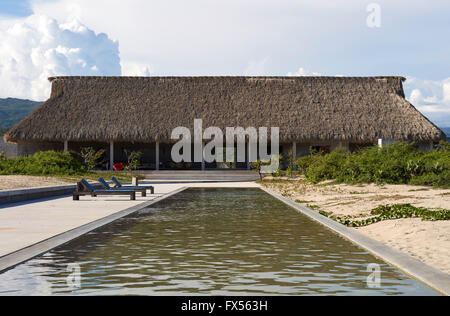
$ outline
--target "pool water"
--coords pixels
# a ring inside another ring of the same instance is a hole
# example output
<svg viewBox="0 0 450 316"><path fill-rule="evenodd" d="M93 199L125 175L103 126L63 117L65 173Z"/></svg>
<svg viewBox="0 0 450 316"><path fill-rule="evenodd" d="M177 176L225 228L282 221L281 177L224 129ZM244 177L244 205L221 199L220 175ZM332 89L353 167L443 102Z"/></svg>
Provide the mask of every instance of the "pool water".
<svg viewBox="0 0 450 316"><path fill-rule="evenodd" d="M14 268L0 275L0 295L44 295L48 294L73 295L437 295L434 291L407 276L259 189L189 189L155 204L148 208L116 221ZM369 264L378 264L381 270L380 287L370 288L367 282ZM79 267L79 279L75 278L73 267Z"/></svg>

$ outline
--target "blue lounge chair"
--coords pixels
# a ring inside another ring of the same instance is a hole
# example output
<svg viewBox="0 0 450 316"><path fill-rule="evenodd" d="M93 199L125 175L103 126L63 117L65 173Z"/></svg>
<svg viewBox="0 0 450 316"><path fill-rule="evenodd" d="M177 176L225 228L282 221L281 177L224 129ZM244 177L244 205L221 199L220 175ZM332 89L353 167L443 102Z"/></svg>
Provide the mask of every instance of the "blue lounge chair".
<svg viewBox="0 0 450 316"><path fill-rule="evenodd" d="M148 190L144 187L124 187L114 188L109 185L105 180L104 178L100 177L98 180L106 190L131 190L137 192L141 192L142 196L142 197L146 197L146 190Z"/></svg>
<svg viewBox="0 0 450 316"><path fill-rule="evenodd" d="M125 189L123 190L97 190L90 184L84 179L82 179L77 185L76 191L73 194L73 200L77 202L80 198L80 196L88 196L96 197L99 195L128 195L130 196L130 200L136 200L136 191L132 190Z"/></svg>
<svg viewBox="0 0 450 316"><path fill-rule="evenodd" d="M117 188L126 189L130 189L137 188L141 189L144 188L148 190L151 190L151 194L154 194L154 187L152 186L124 186L118 181L116 177L114 177L113 175L112 180L115 184Z"/></svg>

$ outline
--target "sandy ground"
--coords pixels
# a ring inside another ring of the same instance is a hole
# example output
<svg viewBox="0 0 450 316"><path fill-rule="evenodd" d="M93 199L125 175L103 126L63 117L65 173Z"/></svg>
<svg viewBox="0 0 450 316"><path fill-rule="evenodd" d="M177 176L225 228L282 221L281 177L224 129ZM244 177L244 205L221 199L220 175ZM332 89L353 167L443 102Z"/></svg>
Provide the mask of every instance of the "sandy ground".
<svg viewBox="0 0 450 316"><path fill-rule="evenodd" d="M450 209L450 190L404 185L386 185L378 186L374 184L364 185L349 185L324 183L316 185L309 184L300 179L286 181L266 183L265 186L291 199L316 210L323 210L338 215L354 216L359 219L369 216L369 212L380 205L401 204L409 203L415 206L422 206L431 209ZM425 222L420 219L400 219L387 221L356 229L362 233L391 247L411 256L450 275L450 221Z"/></svg>
<svg viewBox="0 0 450 316"><path fill-rule="evenodd" d="M28 176L20 176L18 175L6 176L0 175L0 190L7 190L27 188L42 187L48 186L67 185L68 183L58 179L50 177Z"/></svg>

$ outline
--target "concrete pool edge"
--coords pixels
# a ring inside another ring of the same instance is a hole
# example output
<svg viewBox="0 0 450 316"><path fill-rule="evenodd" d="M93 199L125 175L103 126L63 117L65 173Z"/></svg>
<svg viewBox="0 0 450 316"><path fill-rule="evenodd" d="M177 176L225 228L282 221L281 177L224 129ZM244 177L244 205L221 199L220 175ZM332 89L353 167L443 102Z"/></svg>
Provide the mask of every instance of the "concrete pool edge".
<svg viewBox="0 0 450 316"><path fill-rule="evenodd" d="M420 261L387 246L362 234L355 230L347 227L312 210L281 195L266 188L261 187L262 190L315 221L326 227L346 239L369 252L375 256L394 266L410 277L415 279L443 295L450 296L450 276Z"/></svg>
<svg viewBox="0 0 450 316"><path fill-rule="evenodd" d="M0 258L0 273L3 273L23 263L41 255L55 248L67 243L96 229L111 223L119 219L134 213L154 204L166 199L189 188L187 187L183 187L167 194L120 211L68 231L62 233L19 250L1 257Z"/></svg>

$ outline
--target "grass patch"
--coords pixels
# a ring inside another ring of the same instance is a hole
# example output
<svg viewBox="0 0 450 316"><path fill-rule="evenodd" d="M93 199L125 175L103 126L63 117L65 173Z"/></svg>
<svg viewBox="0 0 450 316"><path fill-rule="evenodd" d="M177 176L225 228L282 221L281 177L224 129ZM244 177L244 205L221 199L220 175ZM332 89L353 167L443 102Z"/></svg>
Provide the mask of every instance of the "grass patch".
<svg viewBox="0 0 450 316"><path fill-rule="evenodd" d="M296 200L295 202L297 203L306 205L312 201L300 200Z"/></svg>
<svg viewBox="0 0 450 316"><path fill-rule="evenodd" d="M296 178L290 179L286 179L274 178L268 179L264 178L261 182L261 180L257 180L254 182L261 184L294 184L303 182L304 180Z"/></svg>
<svg viewBox="0 0 450 316"><path fill-rule="evenodd" d="M314 210L320 210L320 207L316 205L311 204L307 204L306 206L311 209Z"/></svg>
<svg viewBox="0 0 450 316"><path fill-rule="evenodd" d="M430 191L430 189L428 188L422 188L420 189L414 189L407 191L410 192L417 192L426 191Z"/></svg>
<svg viewBox="0 0 450 316"><path fill-rule="evenodd" d="M356 221L351 220L351 217L345 216L341 217L332 215L331 213L323 212L318 212L322 215L330 218L348 227L362 227L384 221L405 218L422 218L423 221L439 221L450 220L450 210L439 210L435 211L420 207L415 207L409 204L398 204L396 205L388 205L380 206L372 210L371 213L374 217Z"/></svg>
<svg viewBox="0 0 450 316"><path fill-rule="evenodd" d="M335 206L340 206L351 205L357 203L357 201L346 201L348 202L336 203Z"/></svg>
<svg viewBox="0 0 450 316"><path fill-rule="evenodd" d="M62 176L60 175L54 176L55 178L68 183L74 183L80 181L82 177L89 181L94 182L98 181L98 177L103 177L106 181L110 181L113 175L121 182L132 182L132 177L128 173L114 172L90 172L88 173L82 174L75 176ZM145 176L133 174L133 177L136 177L141 180L145 179Z"/></svg>

